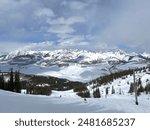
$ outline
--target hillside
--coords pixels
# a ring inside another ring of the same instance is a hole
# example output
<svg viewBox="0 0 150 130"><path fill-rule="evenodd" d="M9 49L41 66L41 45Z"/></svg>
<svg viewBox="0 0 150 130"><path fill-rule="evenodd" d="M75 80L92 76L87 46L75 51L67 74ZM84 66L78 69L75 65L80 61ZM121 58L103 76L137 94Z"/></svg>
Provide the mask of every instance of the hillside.
<svg viewBox="0 0 150 130"><path fill-rule="evenodd" d="M81 98L77 96L71 91L59 92L53 91L53 93L50 97L48 96L34 96L30 95L18 94L1 90L0 91L0 104L1 102L0 112L16 112L27 113L29 112L34 113L38 112L42 113L51 112L64 112L68 113L73 112L73 113L78 112L76 113L83 112L105 112L109 113L114 112L116 113L121 112L137 113L138 112L150 112L150 105L149 101L150 101L149 97L146 95L141 95L139 99L139 104L138 106L134 104L134 96L122 95L123 96L117 95L112 95L107 97L107 99L103 98L99 99L100 98L96 99L91 98L86 100L86 102ZM61 99L60 95L62 95Z"/></svg>
<svg viewBox="0 0 150 130"><path fill-rule="evenodd" d="M150 55L148 53L138 54L134 53L128 54L119 50L115 51L103 52L93 52L74 50L57 50L55 51L44 51L40 52L34 51L18 51L10 53L6 55L2 55L0 59L0 71L4 74L5 82L5 87L9 86L10 68L13 68L13 70L20 70L20 81L22 87L21 94L0 90L0 101L1 103L0 112L111 112L109 113L116 112L150 112L150 72L149 59ZM134 91L128 93L133 83L133 70L135 73L136 82L138 89L138 101L139 105L135 105L135 95ZM97 92L98 90L101 96L97 96ZM140 86L142 86L142 91L139 91ZM5 90L10 90L6 88Z"/></svg>

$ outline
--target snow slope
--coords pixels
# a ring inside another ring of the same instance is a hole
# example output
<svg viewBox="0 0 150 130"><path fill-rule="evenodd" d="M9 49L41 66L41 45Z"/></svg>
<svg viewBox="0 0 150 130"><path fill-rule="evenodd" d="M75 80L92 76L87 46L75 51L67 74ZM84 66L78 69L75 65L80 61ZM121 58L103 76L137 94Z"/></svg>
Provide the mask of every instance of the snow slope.
<svg viewBox="0 0 150 130"><path fill-rule="evenodd" d="M57 113L70 113L70 112L74 113L85 112L83 113L90 112L98 112L102 113L106 112L109 113L116 112L114 113L121 112L136 113L140 112L144 113L145 112L150 112L150 95L141 95L139 99L139 106L135 105L134 100L134 96L124 95L111 95L106 98L95 99L93 98L87 99L86 103L82 98L81 98L75 95L76 94L71 91L59 92L54 91L52 95L50 96L35 96L22 94L18 94L1 90L0 91L0 104L1 102L0 110L1 114L2 112L11 113L9 112L32 113L44 113L48 112L52 113L56 112ZM61 99L60 97L61 94Z"/></svg>
<svg viewBox="0 0 150 130"><path fill-rule="evenodd" d="M120 78L115 80L111 83L105 85L99 86L100 91L101 95L101 98L94 98L92 97L93 89L92 90L93 85L92 84L88 86L88 88L91 94L91 98L87 98L87 99L86 103L83 98L81 98L74 93L73 90L65 91L52 91L52 95L48 96L40 96L24 94L19 94L0 90L0 112L22 112L26 113L30 112L34 113L35 112L39 112L44 113L49 112L53 113L54 112L63 112L68 113L72 112L73 113L78 112L76 113L83 112L93 112L106 113L104 112L110 113L114 112L115 113L121 112L126 113L137 113L141 112L143 113L148 112L149 114L150 110L150 94L148 94L142 93L139 97L138 95L139 106L135 105L135 98L133 93L132 95L128 93L131 81L132 83L133 81L133 76L129 75L125 78ZM148 70L146 71L149 73L141 72L137 72L135 76L137 81L140 77L141 79L142 85L144 88L149 81L147 80L150 79L150 75ZM107 86L108 88L109 86L109 93L106 98L106 96L105 91ZM111 94L111 90L112 86L113 86L115 90L115 94ZM120 92L121 90L121 94L120 96Z"/></svg>

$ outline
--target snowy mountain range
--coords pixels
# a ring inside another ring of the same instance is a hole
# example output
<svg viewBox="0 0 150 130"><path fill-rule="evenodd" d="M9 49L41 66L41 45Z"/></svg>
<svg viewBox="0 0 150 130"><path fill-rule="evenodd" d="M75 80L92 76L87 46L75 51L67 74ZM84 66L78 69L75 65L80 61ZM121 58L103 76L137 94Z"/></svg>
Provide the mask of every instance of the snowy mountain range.
<svg viewBox="0 0 150 130"><path fill-rule="evenodd" d="M134 62L139 62L143 61L148 62L150 61L150 54L146 53L141 54L133 53L129 54L123 51L119 50L102 52L96 52L81 50L63 50L45 51L36 51L30 50L32 51L21 50L17 50L15 51L10 53L6 55L2 54L0 56L0 60L1 62L5 61L10 64L26 65L31 64L35 64L49 66L55 64L71 63L86 64L94 64L106 62L117 62L121 63Z"/></svg>
<svg viewBox="0 0 150 130"><path fill-rule="evenodd" d="M105 51L101 51L97 52L82 50L64 50L42 51L26 50L21 49L23 50L17 50L13 52L11 52L7 54L2 53L0 56L0 69L3 71L9 71L11 67L12 68L16 70L20 69L21 73L31 74L44 75L48 75L60 78L65 78L74 81L81 81L85 82L96 78L102 75L105 75L115 71L128 69L129 68L148 66L150 62L150 54L146 53L141 54L133 53L127 53L121 50Z"/></svg>
<svg viewBox="0 0 150 130"><path fill-rule="evenodd" d="M56 88L61 86L56 84L61 80L62 87L68 86L73 81L77 81L84 82L90 94L91 98L87 99L86 102L80 97L71 89L66 91L57 91L53 88L51 96L32 96L24 93L20 94L13 93L0 90L0 101L3 107L1 107L0 112L150 112L150 106L149 102L150 98L148 93L147 96L144 91L138 98L140 106L135 105L135 98L133 92L132 94L128 93L130 88L130 84L133 83L133 75L131 74L118 78L106 84L97 85L98 81L100 82L100 76L108 75L113 72L123 71L123 70L145 67L150 65L150 54L146 53L139 54L137 53L127 53L120 50L100 52L96 52L81 50L63 50L45 51L23 50L17 50L8 54L2 53L0 56L0 70L3 72L9 72L11 67L15 70L20 70L21 73L30 74L22 76L21 74L21 79L25 79L28 81L25 76L32 78L36 77L32 75L38 75L35 80L41 83L38 85L43 85L41 81L42 79L46 85L45 79L42 78L47 78L47 76L53 76L51 77L55 82ZM149 83L150 75L150 69L146 69L138 70L136 73L136 80L141 79L142 86L145 87ZM97 87L100 90L101 98L94 98L93 93ZM10 110L6 103L11 104L15 104L16 107ZM112 94L112 85L114 88L116 94ZM110 88L109 89L106 99L106 88ZM67 79L68 80L59 79L61 78ZM55 79L52 77L58 77ZM41 78L39 81L39 76ZM7 101L2 100L6 99ZM125 107L128 106L128 109ZM96 88L94 87L96 84ZM62 107L63 109L59 109ZM76 85L73 86L76 87Z"/></svg>

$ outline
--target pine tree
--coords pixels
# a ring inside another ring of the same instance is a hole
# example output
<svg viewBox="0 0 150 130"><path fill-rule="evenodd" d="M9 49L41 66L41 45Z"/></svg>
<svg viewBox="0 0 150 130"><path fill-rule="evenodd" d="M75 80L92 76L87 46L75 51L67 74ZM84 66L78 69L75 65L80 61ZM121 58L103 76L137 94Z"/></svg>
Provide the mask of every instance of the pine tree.
<svg viewBox="0 0 150 130"><path fill-rule="evenodd" d="M2 72L2 87L3 91L5 87L5 82L4 75Z"/></svg>
<svg viewBox="0 0 150 130"><path fill-rule="evenodd" d="M89 98L90 98L90 94L89 90L88 90L84 92L84 97Z"/></svg>
<svg viewBox="0 0 150 130"><path fill-rule="evenodd" d="M14 91L14 82L13 69L11 67L10 77L8 89L10 91Z"/></svg>
<svg viewBox="0 0 150 130"><path fill-rule="evenodd" d="M93 90L93 97L96 98L96 90Z"/></svg>
<svg viewBox="0 0 150 130"><path fill-rule="evenodd" d="M134 91L134 84L132 82L130 85L130 88L128 93L133 93Z"/></svg>
<svg viewBox="0 0 150 130"><path fill-rule="evenodd" d="M89 90L85 90L87 91L81 91L77 93L77 95L83 98L90 98L90 94Z"/></svg>
<svg viewBox="0 0 150 130"><path fill-rule="evenodd" d="M108 95L109 89L107 86L106 91L106 95Z"/></svg>
<svg viewBox="0 0 150 130"><path fill-rule="evenodd" d="M138 86L142 85L142 82L140 77L138 81Z"/></svg>
<svg viewBox="0 0 150 130"><path fill-rule="evenodd" d="M101 96L101 94L99 89L98 87L96 91L98 92L96 92L97 94L97 98L100 98Z"/></svg>
<svg viewBox="0 0 150 130"><path fill-rule="evenodd" d="M143 91L144 93L144 88L143 88L141 79L140 77L138 83L139 88L138 88L137 93L138 97Z"/></svg>
<svg viewBox="0 0 150 130"><path fill-rule="evenodd" d="M144 92L144 88L143 88L142 84L141 84L138 89L139 92Z"/></svg>
<svg viewBox="0 0 150 130"><path fill-rule="evenodd" d="M5 85L4 74L2 73L1 72L0 79L0 89L3 89L4 91Z"/></svg>
<svg viewBox="0 0 150 130"><path fill-rule="evenodd" d="M121 87L119 90L119 95L123 94L122 93Z"/></svg>
<svg viewBox="0 0 150 130"><path fill-rule="evenodd" d="M148 93L148 87L146 85L145 89L147 95Z"/></svg>
<svg viewBox="0 0 150 130"><path fill-rule="evenodd" d="M101 96L99 88L98 88L94 91L93 92L93 97L96 98L100 98Z"/></svg>
<svg viewBox="0 0 150 130"><path fill-rule="evenodd" d="M19 71L16 71L15 74L15 84L14 82L15 86L16 87L14 87L16 92L19 93L21 93L21 86L20 79L20 75Z"/></svg>
<svg viewBox="0 0 150 130"><path fill-rule="evenodd" d="M112 86L112 92L110 93L114 94L115 92L114 86Z"/></svg>
<svg viewBox="0 0 150 130"><path fill-rule="evenodd" d="M3 79L2 81L2 75L0 75L0 89L3 89L2 83Z"/></svg>
<svg viewBox="0 0 150 130"><path fill-rule="evenodd" d="M150 83L146 84L145 90L147 95L150 91Z"/></svg>

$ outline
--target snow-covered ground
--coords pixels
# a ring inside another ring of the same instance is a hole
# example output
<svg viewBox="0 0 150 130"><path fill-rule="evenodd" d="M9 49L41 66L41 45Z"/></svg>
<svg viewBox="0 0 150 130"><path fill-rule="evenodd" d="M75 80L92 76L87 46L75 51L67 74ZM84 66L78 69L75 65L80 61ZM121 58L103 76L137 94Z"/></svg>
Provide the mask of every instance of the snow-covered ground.
<svg viewBox="0 0 150 130"><path fill-rule="evenodd" d="M145 60L139 57L139 55L135 54L130 55L122 52L116 52L98 53L83 51L70 51L58 50L60 51L46 52L39 52L29 51L26 53L21 51L7 55L5 59L1 58L0 61L0 69L4 72L8 72L13 67L14 71L19 69L21 73L38 75L47 76L52 76L60 78L64 78L68 79L72 81L76 81L87 82L97 78L98 77L108 74L111 72L121 70L126 70L130 68L134 68L139 67L148 66L149 59ZM93 98L92 95L93 91L92 84L88 86L92 98L88 98L86 102L81 98L75 94L72 90L66 91L61 92L53 91L51 96L41 96L22 94L26 92L25 91L21 94L14 93L0 90L0 112L150 112L150 96L143 93L138 97L139 105L135 105L135 96L128 93L131 82L133 82L133 76L128 75L126 78L115 79L112 83L105 85L99 86L100 91L102 98ZM141 77L142 85L145 87L149 79L150 82L150 75L143 72L136 73L137 80ZM108 86L109 88L109 93L106 98L105 91ZM115 90L115 94L112 95L111 93L112 85ZM144 58L149 58L149 54L142 55L146 57ZM19 64L23 62L29 64L21 65ZM121 90L121 95L119 94Z"/></svg>
<svg viewBox="0 0 150 130"><path fill-rule="evenodd" d="M103 76L109 74L110 74L110 70L108 70L112 67L107 63L92 64L86 65L72 63L68 65L70 66L65 66L59 67L58 65L46 66L41 66L33 64L31 65L22 66L14 65L4 64L0 64L0 68L4 73L5 71L8 72L12 67L14 70L14 71L19 69L21 73L30 74L46 76L51 76L59 78L63 78L67 79L71 81L74 81L87 82L97 78L98 77ZM120 70L125 70L129 68L133 68L146 66L145 64L129 63L128 64L122 65L117 65L117 69Z"/></svg>
<svg viewBox="0 0 150 130"><path fill-rule="evenodd" d="M15 70L18 70L18 67L21 73L30 74L40 75L45 76L51 76L59 78L64 78L73 81L87 82L100 76L109 73L105 70L102 70L110 66L107 64L102 64L90 65L84 66L80 64L73 64L73 63L68 66L59 67L56 65L54 65L46 67L45 66L43 67L36 65L29 65L22 67L19 68L19 67L15 65L11 65L11 66L7 64L0 65L1 70L3 70L3 72L7 72L11 70L9 69L12 68Z"/></svg>
<svg viewBox="0 0 150 130"><path fill-rule="evenodd" d="M73 91L67 91L61 92L53 91L52 95L50 96L36 96L24 94L20 94L9 92L5 92L7 91L0 90L0 112L4 112L8 113L12 112L29 113L47 113L45 112L56 113L70 113L70 112L74 113L85 112L83 113L90 112L94 112L106 113L104 112L110 113L114 112L115 113L126 112L131 113L146 112L150 112L150 95L144 95L144 94L139 97L139 106L135 105L134 100L134 95L117 95L119 94L111 95L107 96L107 98L104 97L100 98L88 98L86 102L81 98L76 95ZM61 94L61 99L60 97Z"/></svg>
<svg viewBox="0 0 150 130"><path fill-rule="evenodd" d="M72 113L79 112L98 112L102 113L107 112L113 112L117 113L118 112L133 113L146 112L150 112L150 94L146 95L147 94L143 93L138 97L139 102L139 106L135 105L135 98L133 93L132 95L128 93L131 82L133 82L133 76L128 75L127 77L121 78L115 80L111 83L106 85L99 86L100 91L101 95L101 98L93 98L92 95L93 90L92 88L92 84L88 86L92 98L88 98L86 102L85 102L83 98L81 98L74 93L73 90L65 91L52 91L52 95L48 96L41 96L24 94L25 92L21 94L14 93L1 90L0 91L0 112L52 112L50 113L57 112L74 112ZM146 73L142 71L143 72L140 72L136 73L136 77L137 81L140 77L142 84L144 88L148 82L150 78L150 74ZM106 98L106 87L109 87L109 93ZM115 94L111 94L111 92L112 86L113 86L115 90ZM120 96L120 92L121 90L121 94Z"/></svg>

